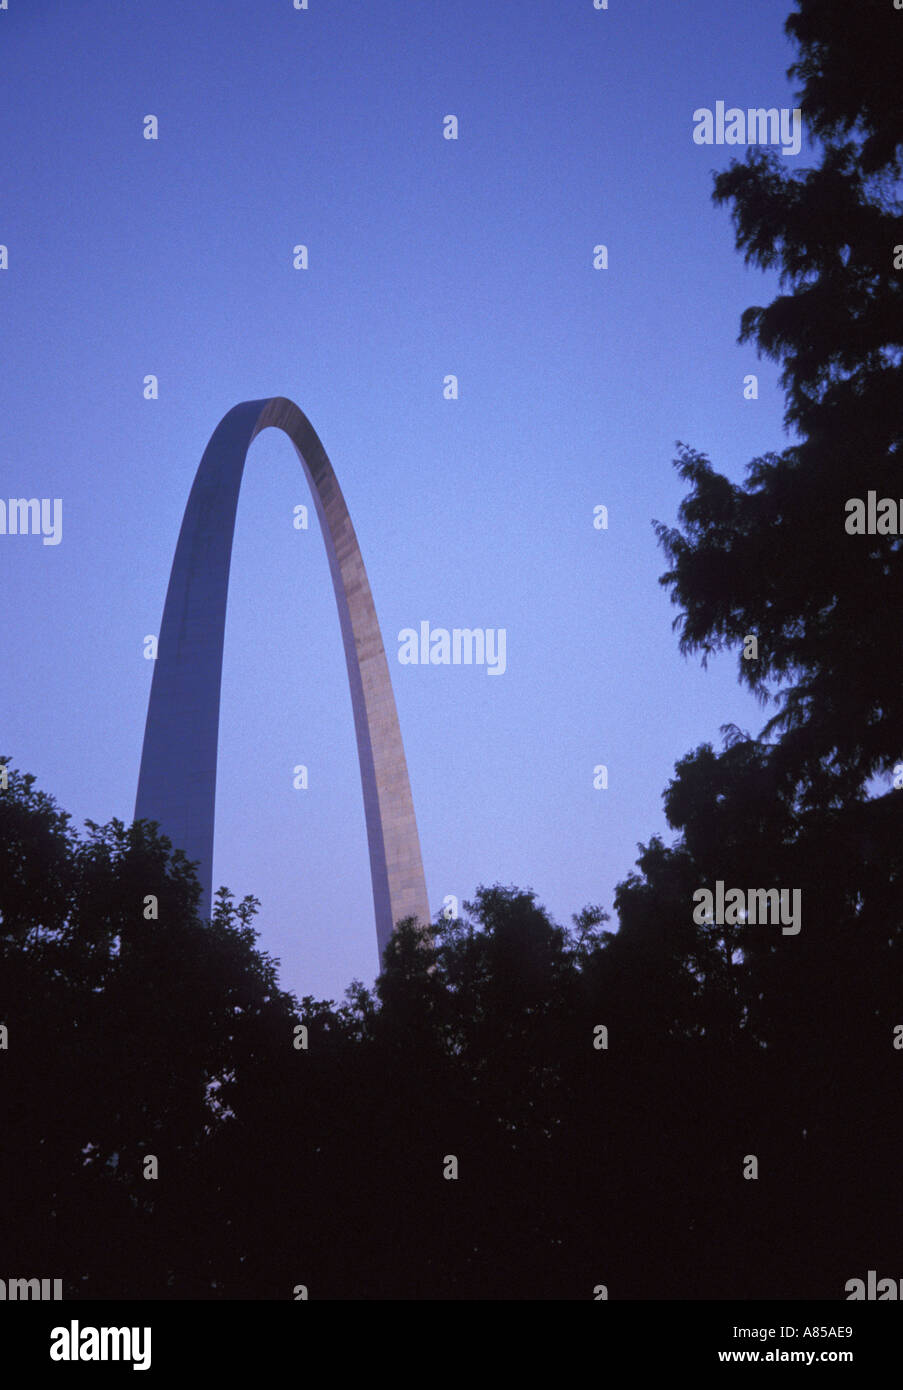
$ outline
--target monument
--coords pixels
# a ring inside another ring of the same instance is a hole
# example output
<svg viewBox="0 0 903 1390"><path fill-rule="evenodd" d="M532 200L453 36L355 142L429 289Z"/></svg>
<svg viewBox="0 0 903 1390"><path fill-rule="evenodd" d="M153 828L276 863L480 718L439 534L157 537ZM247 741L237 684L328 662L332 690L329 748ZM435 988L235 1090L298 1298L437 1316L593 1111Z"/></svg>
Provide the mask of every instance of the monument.
<svg viewBox="0 0 903 1390"><path fill-rule="evenodd" d="M292 441L310 487L326 547L343 637L359 756L380 959L397 921L412 914L428 925L430 916L408 773L385 652L363 560L342 493L320 439L302 411L285 397L239 403L222 418L204 451L185 510L166 597L149 702L134 818L157 821L171 842L199 864L202 915L210 915L220 691L228 583L237 502L247 451L257 434L267 427L281 428Z"/></svg>

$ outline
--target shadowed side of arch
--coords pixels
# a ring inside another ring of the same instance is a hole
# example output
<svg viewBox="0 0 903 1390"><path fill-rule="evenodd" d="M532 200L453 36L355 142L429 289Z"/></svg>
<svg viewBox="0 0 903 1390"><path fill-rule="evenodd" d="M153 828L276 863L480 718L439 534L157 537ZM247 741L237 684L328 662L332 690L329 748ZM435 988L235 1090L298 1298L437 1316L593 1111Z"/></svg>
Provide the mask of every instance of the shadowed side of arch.
<svg viewBox="0 0 903 1390"><path fill-rule="evenodd" d="M247 451L257 434L267 427L281 428L292 441L309 484L325 542L341 626L352 701L363 792L380 959L397 921L412 914L428 925L430 918L412 797L387 661L364 564L345 502L323 445L304 413L284 397L241 403L225 414L208 443L197 472L183 518L166 597L149 702L134 818L157 821L175 845L199 863L202 915L210 914L219 713L227 592L237 503Z"/></svg>

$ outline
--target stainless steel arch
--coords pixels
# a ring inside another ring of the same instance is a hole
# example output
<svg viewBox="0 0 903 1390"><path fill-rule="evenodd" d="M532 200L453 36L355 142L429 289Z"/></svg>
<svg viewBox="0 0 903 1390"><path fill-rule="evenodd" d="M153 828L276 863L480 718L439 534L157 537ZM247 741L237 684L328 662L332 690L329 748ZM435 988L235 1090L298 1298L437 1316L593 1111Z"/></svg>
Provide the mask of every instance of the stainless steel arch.
<svg viewBox="0 0 903 1390"><path fill-rule="evenodd" d="M167 591L150 694L134 818L158 821L163 832L198 865L203 891L201 911L210 915L217 751L223 645L230 562L238 496L248 448L258 433L270 426L282 429L292 441L310 486L325 542L339 614L351 692L363 792L380 959L397 921L412 914L428 925L430 918L413 802L387 662L367 576L347 507L323 445L303 412L285 397L239 403L222 418L204 451L185 510Z"/></svg>

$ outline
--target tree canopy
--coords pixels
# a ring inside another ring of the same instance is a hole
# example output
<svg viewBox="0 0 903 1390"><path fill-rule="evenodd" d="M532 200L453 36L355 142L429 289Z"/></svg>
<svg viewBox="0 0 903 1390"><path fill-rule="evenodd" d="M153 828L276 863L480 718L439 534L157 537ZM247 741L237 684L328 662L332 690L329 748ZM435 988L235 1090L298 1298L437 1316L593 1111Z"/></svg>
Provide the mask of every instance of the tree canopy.
<svg viewBox="0 0 903 1390"><path fill-rule="evenodd" d="M851 7L838 0L804 0L785 26L801 51L789 74L803 82L799 98L810 135L821 149L817 165L792 172L775 151L755 147L715 178L714 202L731 206L738 248L750 264L779 271L781 291L769 305L750 307L742 316L740 338L782 365L787 424L797 437L786 449L751 460L743 484L731 482L697 449L682 445L675 465L692 490L679 508L680 527L656 526L671 567L661 580L680 609L681 649L707 655L756 636L758 658L739 657L740 678L765 701L775 698L780 706L762 733L779 738L774 767L813 804L859 797L870 776L888 771L903 751L903 651L894 631L895 615L903 598L903 550L898 536L847 534L845 503L870 491L900 500L901 394L903 387L903 211L900 199L899 15L881 0Z"/></svg>

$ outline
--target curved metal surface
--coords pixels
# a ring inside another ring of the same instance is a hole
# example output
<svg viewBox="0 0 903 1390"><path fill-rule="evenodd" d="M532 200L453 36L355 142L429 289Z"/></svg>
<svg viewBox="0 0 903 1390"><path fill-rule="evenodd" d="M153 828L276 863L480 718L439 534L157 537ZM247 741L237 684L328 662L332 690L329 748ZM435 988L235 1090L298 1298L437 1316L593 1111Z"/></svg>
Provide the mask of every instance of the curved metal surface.
<svg viewBox="0 0 903 1390"><path fill-rule="evenodd" d="M167 592L149 702L134 818L157 821L175 845L199 863L202 914L210 915L218 727L227 593L237 501L247 452L256 435L269 426L282 429L292 441L308 480L326 546L344 642L360 764L380 958L397 921L412 914L428 925L430 917L412 797L389 671L369 584L347 507L323 445L303 412L285 397L239 403L222 418L204 451L185 510Z"/></svg>

